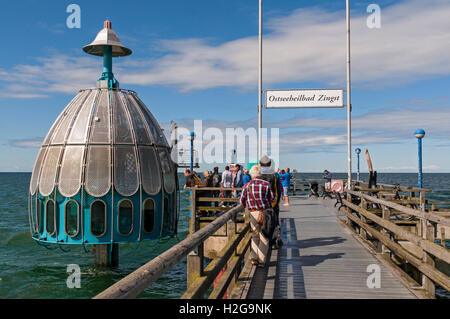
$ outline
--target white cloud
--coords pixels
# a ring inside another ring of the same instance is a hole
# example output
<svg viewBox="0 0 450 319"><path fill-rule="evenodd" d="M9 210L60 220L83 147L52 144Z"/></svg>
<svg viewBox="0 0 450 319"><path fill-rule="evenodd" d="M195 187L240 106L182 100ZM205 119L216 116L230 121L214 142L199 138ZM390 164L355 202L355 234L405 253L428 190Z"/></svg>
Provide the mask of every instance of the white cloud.
<svg viewBox="0 0 450 319"><path fill-rule="evenodd" d="M366 25L367 13L363 10L352 12L352 73L354 86L390 86L422 79L429 76L450 75L450 61L447 57L450 50L450 2L442 0L410 0L382 8L382 29L369 29ZM268 19L265 23L266 29L264 39L264 86L273 86L291 82L318 81L330 86L343 86L345 82L345 11L329 11L325 8L301 8L281 17ZM221 87L254 88L257 82L257 36L236 39L216 45L202 39L160 40L161 58L118 61L116 71L120 82L124 85L165 85L174 86L184 91ZM55 55L50 57L38 59L35 65L17 65L8 70L0 70L0 80L11 84L1 89L11 90L11 96L28 98L32 94L45 95L51 92L72 93L81 88L93 86L101 71L101 62L96 58Z"/></svg>
<svg viewBox="0 0 450 319"><path fill-rule="evenodd" d="M365 11L352 14L352 50L353 78L355 85L377 86L389 86L420 79L425 76L446 75L450 73L450 61L446 58L450 48L448 31L450 27L450 2L435 0L425 2L413 0L382 8L382 28L374 30L366 26L367 15ZM295 9L290 15L267 21L268 30L264 37L264 84L273 86L278 83L316 81L338 86L345 84L345 66L346 52L345 15L343 11L330 12L320 8ZM125 73L124 82L145 85L153 84L174 85L183 90L189 90L223 86L242 87L254 87L257 82L257 37L253 36L223 43L218 45L209 45L206 41L199 39L164 41L163 47L168 53L143 71Z"/></svg>
<svg viewBox="0 0 450 319"><path fill-rule="evenodd" d="M10 146L18 148L38 148L42 145L43 139L44 138L37 137L36 138L30 139L20 139L10 140L9 142Z"/></svg>

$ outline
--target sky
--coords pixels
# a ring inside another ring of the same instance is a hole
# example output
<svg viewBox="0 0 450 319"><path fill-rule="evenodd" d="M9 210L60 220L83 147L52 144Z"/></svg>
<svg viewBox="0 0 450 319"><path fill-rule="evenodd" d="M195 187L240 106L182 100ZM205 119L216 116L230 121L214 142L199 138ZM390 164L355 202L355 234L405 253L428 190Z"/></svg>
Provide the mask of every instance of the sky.
<svg viewBox="0 0 450 319"><path fill-rule="evenodd" d="M121 87L136 91L163 128L170 140L170 122L174 121L185 130L194 130L194 121L202 121L203 130L216 128L224 132L228 128L256 129L258 122L258 0L243 0L150 1L128 0L125 6L122 1L40 1L24 0L3 2L0 14L0 27L3 46L0 55L0 172L30 172L43 139L57 117L80 89L94 87L102 71L102 59L84 53L81 48L90 43L103 27L103 21L109 19L123 44L133 50L132 56L114 59L114 73ZM417 141L413 134L420 127L427 132L423 142L423 158L424 172L450 172L450 20L450 4L448 0L371 1L351 1L352 107L352 149L369 150L375 170L379 172L417 172ZM346 50L345 1L286 1L263 0L263 89L322 88L346 88ZM326 168L333 172L345 172L347 168L347 120L346 108L333 109L263 109L263 127L279 130L279 166L294 168L301 172L320 172ZM71 13L66 10L69 4L77 4L81 9L80 28L69 28L66 22ZM374 14L367 7L374 2L380 9L380 28L369 28L368 21ZM361 172L368 171L364 155L361 160ZM209 168L218 164L202 162L201 168ZM249 153L254 143L247 141L245 152ZM211 140L204 136L201 146L206 147ZM356 171L356 156L353 152L353 171ZM224 148L223 163L230 157Z"/></svg>

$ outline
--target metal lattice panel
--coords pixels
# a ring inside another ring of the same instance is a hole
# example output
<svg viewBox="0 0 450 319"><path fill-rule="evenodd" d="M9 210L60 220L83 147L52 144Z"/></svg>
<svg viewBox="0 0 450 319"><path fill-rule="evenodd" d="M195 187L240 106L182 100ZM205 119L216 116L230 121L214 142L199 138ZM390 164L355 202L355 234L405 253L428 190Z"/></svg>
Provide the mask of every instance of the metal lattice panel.
<svg viewBox="0 0 450 319"><path fill-rule="evenodd" d="M134 99L137 104L135 105L139 105L139 107L146 121L151 132L153 141L158 145L169 147L169 146L158 123L157 122L149 111L139 98L135 95L131 95L129 99Z"/></svg>
<svg viewBox="0 0 450 319"><path fill-rule="evenodd" d="M147 194L152 195L156 194L160 191L161 187L161 181L160 166L154 148L149 146L140 146L139 149L141 170L142 180L144 190Z"/></svg>
<svg viewBox="0 0 450 319"><path fill-rule="evenodd" d="M77 115L79 110L83 105L86 96L89 95L89 92L86 93L82 92L84 93L80 93L84 96L78 100L73 106L73 107L69 109L67 113L61 121L58 127L55 131L50 141L50 144L63 144L65 141L65 139L75 116Z"/></svg>
<svg viewBox="0 0 450 319"><path fill-rule="evenodd" d="M96 197L100 197L106 195L110 189L111 181L110 170L111 172L111 164L110 146L89 146L87 158L86 179L85 187L87 192L91 195Z"/></svg>
<svg viewBox="0 0 450 319"><path fill-rule="evenodd" d="M133 140L131 130L132 128L126 110L121 102L117 92L113 92L111 95L111 100L113 111L114 140L115 143L125 143L132 144Z"/></svg>
<svg viewBox="0 0 450 319"><path fill-rule="evenodd" d="M129 101L131 100L127 98L123 101L125 102L127 106L132 120L133 125L137 143L140 144L150 144L153 142L150 139L147 129L146 125L144 123L145 119L142 119L140 112L136 107L137 106L133 103Z"/></svg>
<svg viewBox="0 0 450 319"><path fill-rule="evenodd" d="M108 93L107 89L100 92L100 97L97 103L97 107L93 118L92 125L92 131L90 137L90 143L98 143L109 144L111 136L110 135L110 115Z"/></svg>
<svg viewBox="0 0 450 319"><path fill-rule="evenodd" d="M56 176L57 172L60 155L62 147L49 147L44 162L42 166L42 170L40 175L39 190L42 195L46 196L50 195L53 191L56 180Z"/></svg>
<svg viewBox="0 0 450 319"><path fill-rule="evenodd" d="M174 174L172 170L173 165L168 155L167 150L163 148L159 148L158 151L162 170L165 190L168 193L173 193L175 189L175 178Z"/></svg>
<svg viewBox="0 0 450 319"><path fill-rule="evenodd" d="M76 118L70 133L68 140L68 144L85 143L89 126L88 126L92 109L94 105L95 99L97 95L97 92L93 91L86 100L79 112Z"/></svg>
<svg viewBox="0 0 450 319"><path fill-rule="evenodd" d="M171 193L175 190L175 173L168 152L168 144L159 125L146 107L132 91L104 89L99 88L80 91L59 116L48 133L36 160L30 184L30 192L33 196L38 188L42 196L49 196L53 191L57 184L62 196L73 197L84 183L87 192L94 197L100 197L107 194L112 185L122 196L131 196L137 192L142 180L142 189L148 194L153 195L159 193L163 184L166 192Z"/></svg>
<svg viewBox="0 0 450 319"><path fill-rule="evenodd" d="M116 189L121 195L126 196L130 196L137 192L139 184L138 181L137 168L137 164L135 150L135 146L116 146L114 152L114 184Z"/></svg>
<svg viewBox="0 0 450 319"><path fill-rule="evenodd" d="M43 145L48 145L50 142L55 130L59 127L59 125L63 119L64 118L65 118L70 111L70 110L74 108L76 103L86 95L86 91L85 91L81 93L83 94L77 94L74 98L63 111L59 116L52 126L45 139L44 140Z"/></svg>
<svg viewBox="0 0 450 319"><path fill-rule="evenodd" d="M31 195L35 194L38 187L38 180L42 162L45 154L46 152L46 147L41 147L37 158L34 167L32 174L30 185L30 191Z"/></svg>
<svg viewBox="0 0 450 319"><path fill-rule="evenodd" d="M67 146L65 149L60 173L59 182L59 191L63 196L67 197L71 197L77 194L81 186L82 161L84 150L84 146Z"/></svg>

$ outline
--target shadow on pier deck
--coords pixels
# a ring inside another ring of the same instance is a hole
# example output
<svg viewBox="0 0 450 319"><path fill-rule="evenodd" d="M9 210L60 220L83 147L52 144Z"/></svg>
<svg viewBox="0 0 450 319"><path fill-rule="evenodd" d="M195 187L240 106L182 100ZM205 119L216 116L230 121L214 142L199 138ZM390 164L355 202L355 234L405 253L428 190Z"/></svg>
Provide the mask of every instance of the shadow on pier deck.
<svg viewBox="0 0 450 319"><path fill-rule="evenodd" d="M270 260L265 268L256 267L248 264L242 273L239 289L235 289L232 298L264 299L343 298L387 298L391 299L402 298L416 298L413 294L352 235L339 221L338 217L331 207L326 207L331 201L296 196L292 198L290 208L281 206L280 216L282 232L283 246L277 250L272 250L269 255ZM369 288L367 284L368 277L373 273L367 270L368 265L378 265L381 272L380 288Z"/></svg>

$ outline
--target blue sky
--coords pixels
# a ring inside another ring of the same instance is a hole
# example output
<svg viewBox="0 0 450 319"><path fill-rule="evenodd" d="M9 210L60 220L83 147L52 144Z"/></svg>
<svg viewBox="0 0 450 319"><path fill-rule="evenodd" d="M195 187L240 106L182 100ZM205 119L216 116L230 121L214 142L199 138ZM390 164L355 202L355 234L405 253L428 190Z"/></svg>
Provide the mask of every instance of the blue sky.
<svg viewBox="0 0 450 319"><path fill-rule="evenodd" d="M236 127L248 128L257 126L257 63L258 1L215 0L211 1L127 1L125 6L121 1L30 1L3 2L0 17L3 48L0 52L0 172L31 171L40 144L55 119L80 88L93 87L102 70L101 59L86 55L81 48L92 41L106 19L110 19L122 42L133 50L133 56L114 60L114 72L122 87L136 91L168 133L170 120L192 130L194 120L203 120L203 127L231 128ZM369 149L375 169L381 172L415 172L417 164L417 142L412 133L419 127L426 131L424 142L424 172L450 172L450 57L450 2L442 0L378 1L352 1L352 102L353 148ZM345 87L345 1L274 1L264 0L264 89L335 87ZM280 166L288 166L306 172L321 171L325 168L335 172L346 172L346 109L297 109L293 110L264 110L264 127L280 129ZM66 8L71 2L81 6L81 29L68 29ZM381 9L381 29L367 28L367 5L377 3ZM361 161L362 172L367 170L366 163Z"/></svg>

